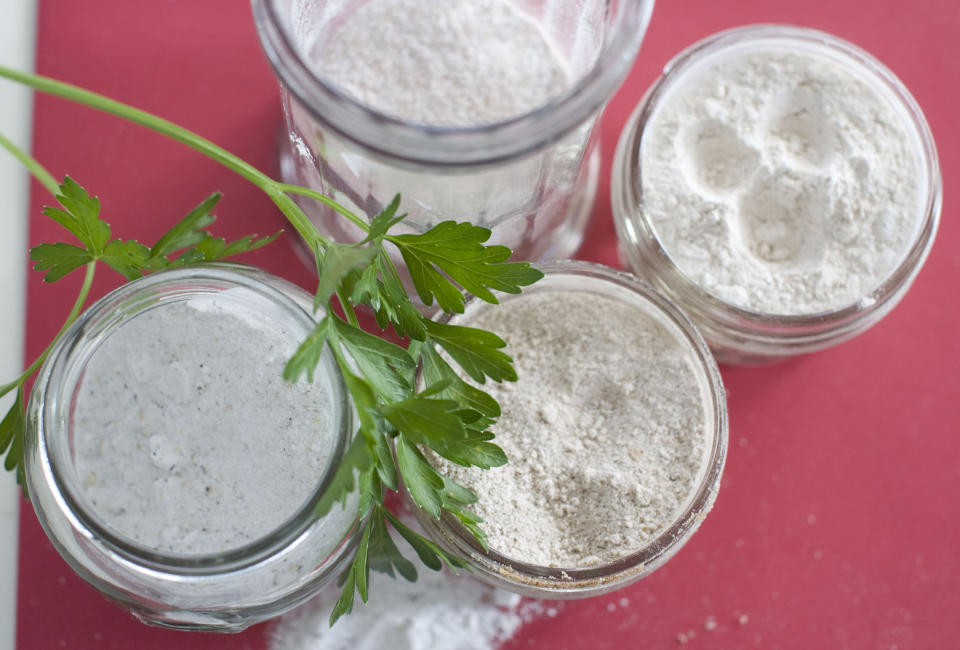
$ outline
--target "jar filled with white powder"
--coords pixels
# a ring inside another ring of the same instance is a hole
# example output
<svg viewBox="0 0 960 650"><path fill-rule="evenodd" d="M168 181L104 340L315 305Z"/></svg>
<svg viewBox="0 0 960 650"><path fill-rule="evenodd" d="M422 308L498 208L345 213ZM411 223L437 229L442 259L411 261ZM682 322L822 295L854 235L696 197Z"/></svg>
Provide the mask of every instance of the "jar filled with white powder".
<svg viewBox="0 0 960 650"><path fill-rule="evenodd" d="M632 275L580 261L540 265L546 277L519 296L501 296L500 306L469 300L465 313L448 322L494 330L505 340L519 377L518 381L483 385L499 402L503 411L493 431L510 460L505 466L486 470L460 467L435 456L430 457L446 474L475 493L479 500L471 507L482 520L490 551L484 551L452 515L436 520L410 504L422 525L435 540L470 562L478 578L530 597L575 598L597 595L622 587L653 572L677 552L694 533L714 503L725 459L728 434L725 394L717 367L703 339L677 306Z"/></svg>
<svg viewBox="0 0 960 650"><path fill-rule="evenodd" d="M287 383L282 377L284 365L312 328L311 296L287 282L245 266L226 264L156 273L122 286L90 307L55 346L37 379L29 404L26 477L32 504L50 540L75 571L90 584L146 622L167 627L235 631L279 614L306 600L339 573L354 551L357 510L355 499L319 518L315 510L352 436L352 408L335 363L326 351L312 382Z"/></svg>
<svg viewBox="0 0 960 650"><path fill-rule="evenodd" d="M719 33L688 48L667 65L663 75L646 94L621 135L612 173L612 202L622 255L633 270L676 301L696 324L721 362L750 364L823 349L861 333L885 316L906 293L932 246L941 210L941 178L934 141L919 106L896 76L866 52L831 35L809 29L775 25L755 25Z"/></svg>
<svg viewBox="0 0 960 650"><path fill-rule="evenodd" d="M654 0L252 0L262 44L282 84L287 130L281 173L285 180L318 190L363 214L374 215L402 192L401 212L410 214L397 228L419 233L444 220L465 220L492 229L491 243L508 245L521 260L565 258L578 249L593 202L600 168L599 139L593 131L600 111L627 73L644 37ZM321 232L343 242L363 239L362 231L311 200L302 204Z"/></svg>

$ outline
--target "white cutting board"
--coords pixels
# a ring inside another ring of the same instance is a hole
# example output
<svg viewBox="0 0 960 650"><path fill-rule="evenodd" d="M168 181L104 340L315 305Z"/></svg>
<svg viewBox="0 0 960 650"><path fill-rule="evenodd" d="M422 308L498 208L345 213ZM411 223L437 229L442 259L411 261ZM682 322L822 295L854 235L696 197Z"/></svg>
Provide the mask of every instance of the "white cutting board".
<svg viewBox="0 0 960 650"><path fill-rule="evenodd" d="M0 384L10 381L22 371L25 310L25 282L28 209L28 175L19 163L4 150L0 149L0 272L0 357ZM13 650L15 641L18 510L18 489L12 475L0 469L0 650ZM36 21L36 0L15 0L4 7L4 17L0 22L0 63L23 70L33 70ZM0 130L19 146L29 150L31 138L32 102L30 93L24 88L6 81L0 81ZM5 413L13 398L9 395L0 405Z"/></svg>

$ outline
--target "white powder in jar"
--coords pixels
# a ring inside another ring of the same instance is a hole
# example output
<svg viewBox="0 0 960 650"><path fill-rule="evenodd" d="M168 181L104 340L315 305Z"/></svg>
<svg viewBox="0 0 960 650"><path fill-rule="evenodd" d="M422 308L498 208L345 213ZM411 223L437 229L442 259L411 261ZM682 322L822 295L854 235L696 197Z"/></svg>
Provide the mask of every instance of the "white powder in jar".
<svg viewBox="0 0 960 650"><path fill-rule="evenodd" d="M532 4L506 0L368 0L364 2L297 2L292 6L291 31L299 55L319 81L350 99L328 119L292 95L286 105L291 147L283 162L285 179L329 194L358 213L375 214L402 191L401 211L409 215L398 227L399 232L424 232L443 220L465 220L492 229L490 243L507 245L521 260L567 257L579 243L600 168L599 150L589 138L596 121L592 114L570 131L560 134L553 110L519 136L516 151L490 163L470 164L468 160L487 159L484 142L488 126L516 118L565 100L565 93L597 64L607 33L603 1L574 4L560 0ZM319 231L338 241L360 241L366 233L318 205L302 204ZM354 102L421 129L403 129L407 136L374 142L376 133L398 135L393 125L376 120L342 121L343 114L357 112ZM422 141L424 164L408 161L421 155L399 152L399 142ZM476 128L476 134L449 135L446 131ZM384 155L370 155L368 148L381 145ZM402 274L407 272L399 257L394 257ZM540 136L548 132L554 135L547 144Z"/></svg>
<svg viewBox="0 0 960 650"><path fill-rule="evenodd" d="M780 314L811 314L851 305L877 288L899 264L914 239L923 208L924 185L919 142L902 109L862 76L824 56L775 49L727 54L701 64L667 93L644 130L641 162L643 209L667 253L693 282L723 300L753 311Z"/></svg>
<svg viewBox="0 0 960 650"><path fill-rule="evenodd" d="M158 306L138 314L114 331L93 355L85 371L76 396L72 430L76 470L83 494L95 514L111 529L152 550L188 554L212 554L239 547L271 532L296 513L317 486L334 444L334 415L328 379L318 372L314 382L286 383L282 378L283 366L296 349L303 332L293 332L271 317L226 298L206 296Z"/></svg>
<svg viewBox="0 0 960 650"><path fill-rule="evenodd" d="M509 464L489 470L463 468L433 457L444 472L476 493L480 501L473 507L482 520L491 549L516 560L548 567L575 568L611 562L642 548L675 519L695 487L706 463L705 399L689 348L646 310L612 298L581 292L550 291L527 295L481 313L469 325L495 331L507 341L519 378L517 383L488 384L483 387L500 402L502 413L495 429L496 441L507 453Z"/></svg>
<svg viewBox="0 0 960 650"><path fill-rule="evenodd" d="M310 57L318 73L358 101L384 113L409 122L437 126L470 126L501 121L529 112L560 94L570 83L569 74L540 27L510 3L500 0L444 0L440 3L421 0L371 0L361 6L313 48Z"/></svg>

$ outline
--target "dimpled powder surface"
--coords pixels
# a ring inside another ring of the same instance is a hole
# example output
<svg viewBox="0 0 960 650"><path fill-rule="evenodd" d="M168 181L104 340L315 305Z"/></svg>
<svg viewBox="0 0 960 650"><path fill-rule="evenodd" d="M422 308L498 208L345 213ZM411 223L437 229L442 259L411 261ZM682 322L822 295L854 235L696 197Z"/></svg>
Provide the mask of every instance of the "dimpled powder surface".
<svg viewBox="0 0 960 650"><path fill-rule="evenodd" d="M725 301L756 312L793 315L818 313L851 305L876 289L905 257L923 212L925 175L921 166L920 144L902 110L860 75L828 58L770 47L770 51L734 53L706 61L668 93L645 128L641 156L644 212L669 255L692 281Z"/></svg>

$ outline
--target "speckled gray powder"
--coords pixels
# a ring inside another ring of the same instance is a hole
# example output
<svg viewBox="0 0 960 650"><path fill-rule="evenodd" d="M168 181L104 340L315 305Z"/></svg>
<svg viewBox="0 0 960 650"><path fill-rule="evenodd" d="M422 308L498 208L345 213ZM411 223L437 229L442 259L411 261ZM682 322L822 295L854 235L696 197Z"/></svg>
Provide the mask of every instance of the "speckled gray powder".
<svg viewBox="0 0 960 650"><path fill-rule="evenodd" d="M227 298L207 298L165 305L140 314L113 333L91 359L77 394L73 427L76 469L84 495L98 516L115 531L147 547L166 552L193 554L214 553L237 547L263 536L291 517L311 494L330 454L332 418L329 385L321 374L314 384L283 382L282 366L296 348L301 333L292 333L266 315L240 309Z"/></svg>
<svg viewBox="0 0 960 650"><path fill-rule="evenodd" d="M511 460L506 466L486 471L439 462L445 471L480 497L475 512L481 517L492 549L515 559L543 566L574 568L610 562L642 548L672 521L692 491L704 464L706 416L703 397L688 349L644 310L612 299L579 292L548 292L511 300L480 315L471 325L498 332L508 343L520 381L483 387L500 402L503 412L496 429L497 440Z"/></svg>

